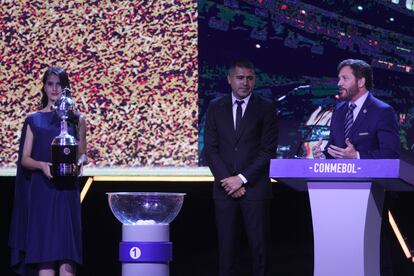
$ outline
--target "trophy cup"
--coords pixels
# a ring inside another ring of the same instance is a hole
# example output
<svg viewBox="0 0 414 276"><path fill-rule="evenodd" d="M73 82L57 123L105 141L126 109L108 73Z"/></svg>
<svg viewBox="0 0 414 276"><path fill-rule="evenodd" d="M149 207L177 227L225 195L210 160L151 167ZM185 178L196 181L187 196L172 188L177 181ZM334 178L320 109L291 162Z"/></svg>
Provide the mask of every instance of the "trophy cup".
<svg viewBox="0 0 414 276"><path fill-rule="evenodd" d="M52 162L51 173L53 177L74 177L78 176L79 167L77 163L78 157L78 142L73 136L68 133L67 128L67 118L72 115L75 109L75 103L71 98L67 97L66 93L71 91L66 87L62 92L62 96L57 100L52 108L60 120L60 134L53 139L51 146L51 158Z"/></svg>

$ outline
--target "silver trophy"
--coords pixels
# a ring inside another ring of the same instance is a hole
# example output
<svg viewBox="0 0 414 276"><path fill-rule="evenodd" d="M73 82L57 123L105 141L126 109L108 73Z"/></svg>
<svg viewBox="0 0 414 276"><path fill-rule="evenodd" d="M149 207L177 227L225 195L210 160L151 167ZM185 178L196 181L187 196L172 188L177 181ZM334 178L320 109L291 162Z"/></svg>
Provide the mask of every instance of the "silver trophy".
<svg viewBox="0 0 414 276"><path fill-rule="evenodd" d="M79 167L77 163L78 157L78 142L75 137L69 134L67 128L67 120L69 116L73 116L76 106L73 100L65 94L70 91L69 88L64 88L62 95L55 103L52 109L61 121L60 124L60 134L53 139L51 146L51 158L52 162L51 173L53 177L76 177L79 173Z"/></svg>

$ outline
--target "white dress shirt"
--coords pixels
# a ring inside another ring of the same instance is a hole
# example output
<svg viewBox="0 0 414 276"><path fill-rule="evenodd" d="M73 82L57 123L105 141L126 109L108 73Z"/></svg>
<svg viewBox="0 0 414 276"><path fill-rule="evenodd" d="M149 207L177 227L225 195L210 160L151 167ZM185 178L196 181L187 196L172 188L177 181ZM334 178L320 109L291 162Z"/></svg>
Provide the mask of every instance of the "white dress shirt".
<svg viewBox="0 0 414 276"><path fill-rule="evenodd" d="M251 96L251 94L245 98L243 99L237 99L232 92L232 105L234 129L236 128L236 119L237 105L236 101L240 101L243 100L244 102L244 104L242 104L242 117L243 117L247 106Z"/></svg>
<svg viewBox="0 0 414 276"><path fill-rule="evenodd" d="M234 129L236 129L236 119L237 105L236 101L244 100L244 104L241 105L242 109L242 117L243 117L249 101L251 96L251 94L243 99L237 99L234 95L234 93L232 93L232 109L233 117ZM246 178L241 174L238 174L238 175L241 179L243 183L244 184L246 184L248 182Z"/></svg>

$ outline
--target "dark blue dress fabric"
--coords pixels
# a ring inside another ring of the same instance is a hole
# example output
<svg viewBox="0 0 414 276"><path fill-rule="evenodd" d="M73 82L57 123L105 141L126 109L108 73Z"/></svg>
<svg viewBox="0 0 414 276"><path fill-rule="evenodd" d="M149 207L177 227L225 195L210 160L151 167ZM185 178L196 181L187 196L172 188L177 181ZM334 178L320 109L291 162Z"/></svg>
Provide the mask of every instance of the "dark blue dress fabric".
<svg viewBox="0 0 414 276"><path fill-rule="evenodd" d="M21 157L26 134L27 125L29 125L33 135L32 158L39 161L51 162L51 142L60 132L60 121L53 112L36 112L27 117L23 127L20 143L16 178L14 204L10 229L9 244L11 251L11 265L15 272L21 275L36 275L36 264L61 260L69 260L79 264L82 264L82 250L81 215L79 184L78 180L74 178L66 179L49 179L39 170L29 170L21 167ZM76 137L76 129L74 125L69 124L68 133Z"/></svg>

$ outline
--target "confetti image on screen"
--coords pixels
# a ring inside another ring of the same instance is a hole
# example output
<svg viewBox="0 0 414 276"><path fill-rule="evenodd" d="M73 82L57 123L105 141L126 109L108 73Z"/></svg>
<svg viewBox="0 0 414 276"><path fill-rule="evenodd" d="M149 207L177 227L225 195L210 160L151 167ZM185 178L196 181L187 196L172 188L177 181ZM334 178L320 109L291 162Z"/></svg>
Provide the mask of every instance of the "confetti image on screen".
<svg viewBox="0 0 414 276"><path fill-rule="evenodd" d="M197 166L198 158L197 134L197 77L197 2L193 0L167 1L2 1L0 24L1 35L0 44L0 166L4 168L15 167L21 130L25 117L32 112L39 110L43 74L49 66L59 66L67 69L72 87L72 95L80 112L86 116L88 127L88 154L90 158L89 166L98 167L183 166Z"/></svg>

